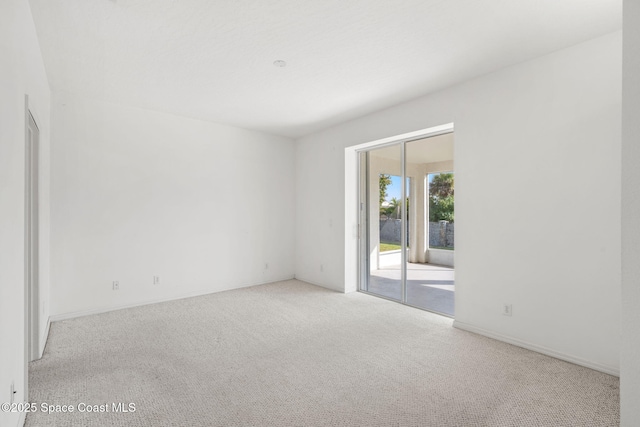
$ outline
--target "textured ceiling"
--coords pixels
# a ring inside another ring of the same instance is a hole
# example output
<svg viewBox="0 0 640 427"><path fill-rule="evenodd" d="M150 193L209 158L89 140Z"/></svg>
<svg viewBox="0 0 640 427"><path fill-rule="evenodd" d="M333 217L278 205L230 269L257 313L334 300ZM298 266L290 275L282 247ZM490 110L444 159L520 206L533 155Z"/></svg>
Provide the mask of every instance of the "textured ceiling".
<svg viewBox="0 0 640 427"><path fill-rule="evenodd" d="M289 136L300 136L419 96L511 64L516 63L621 29L621 0L213 0L30 0L47 72L52 89L105 100ZM273 62L280 59L288 62L285 68L274 67Z"/></svg>

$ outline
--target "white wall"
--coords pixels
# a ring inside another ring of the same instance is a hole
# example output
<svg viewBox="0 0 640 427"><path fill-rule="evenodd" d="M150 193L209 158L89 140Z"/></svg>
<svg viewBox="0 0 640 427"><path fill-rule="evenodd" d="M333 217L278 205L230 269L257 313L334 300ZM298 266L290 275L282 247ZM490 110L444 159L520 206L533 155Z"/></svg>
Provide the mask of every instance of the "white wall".
<svg viewBox="0 0 640 427"><path fill-rule="evenodd" d="M53 133L52 184L52 313L57 319L71 315L218 291L290 278L294 275L294 150L292 140L251 131L140 109L84 100L65 94L55 93L52 109ZM112 291L112 283L119 280L120 290ZM161 276L160 284L153 285L153 275Z"/></svg>
<svg viewBox="0 0 640 427"><path fill-rule="evenodd" d="M49 201L49 145L50 93L28 1L22 0L5 0L0 3L0 402L8 402L10 398L10 385L13 380L17 391L15 402L27 401L25 379L26 369L24 349L25 338L24 321L24 264L25 144L25 94L29 95L29 103L40 130L40 170L40 236L41 240L40 261L40 274L41 296L44 310L41 315L43 333L49 313L46 301L49 294L49 225L48 221ZM0 412L0 426L16 426L20 421L20 414Z"/></svg>
<svg viewBox="0 0 640 427"><path fill-rule="evenodd" d="M640 301L640 169L640 146L637 139L640 134L640 45L640 2L636 0L625 0L624 7L623 105L622 110L622 268L622 333L621 364L621 426L637 426L640 415L640 342L638 338L640 329L640 311L638 306Z"/></svg>
<svg viewBox="0 0 640 427"><path fill-rule="evenodd" d="M337 290L354 290L355 283L345 283L345 247L355 247L354 223L345 225L345 147L454 122L455 126L456 206L456 325L470 328L613 373L619 368L620 276L620 197L621 33L614 33L465 83L300 139L296 145L297 258L296 277ZM504 230L501 236L482 225L499 217ZM513 317L501 316L502 303L513 303ZM554 235L550 241L540 237ZM347 187L347 195L356 191Z"/></svg>

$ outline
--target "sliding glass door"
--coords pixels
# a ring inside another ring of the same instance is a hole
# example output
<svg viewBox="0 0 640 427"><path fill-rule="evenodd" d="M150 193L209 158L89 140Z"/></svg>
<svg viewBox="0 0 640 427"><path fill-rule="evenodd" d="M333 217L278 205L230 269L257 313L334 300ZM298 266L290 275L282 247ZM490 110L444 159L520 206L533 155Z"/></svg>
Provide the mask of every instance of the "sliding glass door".
<svg viewBox="0 0 640 427"><path fill-rule="evenodd" d="M405 213L402 179L403 173L403 148L401 143L367 151L361 154L361 176L365 181L361 188L361 222L366 224L361 246L367 268L363 269L364 276L360 288L372 294L403 302L403 266L405 258L402 248L406 246L406 225L403 220Z"/></svg>
<svg viewBox="0 0 640 427"><path fill-rule="evenodd" d="M359 152L360 262L360 290L378 296L450 316L454 315L453 246L453 175L438 180L438 195L431 195L430 188L434 175L453 171L453 133L418 140L402 141ZM432 241L450 242L451 247L434 247ZM436 204L439 216L446 215L446 220L434 217ZM446 211L445 202L450 204L450 211Z"/></svg>

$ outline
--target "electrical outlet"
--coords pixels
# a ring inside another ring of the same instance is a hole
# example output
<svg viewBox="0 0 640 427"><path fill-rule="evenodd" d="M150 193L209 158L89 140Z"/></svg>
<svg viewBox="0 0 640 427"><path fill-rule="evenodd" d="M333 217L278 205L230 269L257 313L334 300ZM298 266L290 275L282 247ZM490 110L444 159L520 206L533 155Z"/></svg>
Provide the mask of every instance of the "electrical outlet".
<svg viewBox="0 0 640 427"><path fill-rule="evenodd" d="M113 285L112 286L114 291L117 290L119 290L119 281L113 281Z"/></svg>
<svg viewBox="0 0 640 427"><path fill-rule="evenodd" d="M155 285L160 283L160 276L153 276L153 284Z"/></svg>
<svg viewBox="0 0 640 427"><path fill-rule="evenodd" d="M506 316L512 316L512 304L508 304L504 303L503 306L502 314Z"/></svg>

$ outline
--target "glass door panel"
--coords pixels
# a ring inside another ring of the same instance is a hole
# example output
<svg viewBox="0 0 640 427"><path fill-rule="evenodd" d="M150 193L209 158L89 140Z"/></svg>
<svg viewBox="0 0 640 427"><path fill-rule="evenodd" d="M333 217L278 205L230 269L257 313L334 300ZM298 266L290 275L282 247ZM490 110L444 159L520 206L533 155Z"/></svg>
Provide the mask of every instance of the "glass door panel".
<svg viewBox="0 0 640 427"><path fill-rule="evenodd" d="M402 178L403 174L402 147L399 143L368 151L361 160L361 176L366 178L366 189L361 186L365 197L361 197L361 222L364 226L361 250L365 251L367 261L362 270L361 289L380 296L403 302L402 269L404 258L402 248L406 240L406 228L402 219L405 214L405 205L402 201L403 197ZM365 170L362 169L364 159Z"/></svg>
<svg viewBox="0 0 640 427"><path fill-rule="evenodd" d="M405 169L407 178L412 183L408 187L408 248L406 260L406 304L450 316L454 316L454 290L453 243L454 218L453 203L454 192L453 169L453 133L441 136L406 142L405 147L406 160Z"/></svg>
<svg viewBox="0 0 640 427"><path fill-rule="evenodd" d="M359 160L360 185L359 189L360 229L360 290L416 307L450 316L454 316L454 193L453 134L449 133L411 141L404 141L361 152Z"/></svg>

